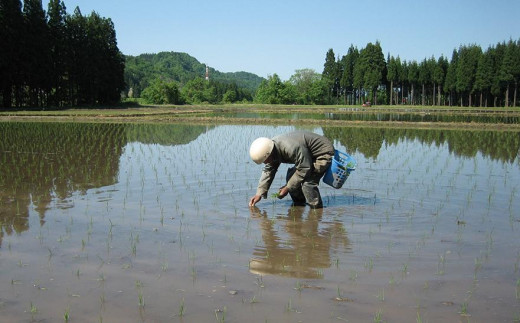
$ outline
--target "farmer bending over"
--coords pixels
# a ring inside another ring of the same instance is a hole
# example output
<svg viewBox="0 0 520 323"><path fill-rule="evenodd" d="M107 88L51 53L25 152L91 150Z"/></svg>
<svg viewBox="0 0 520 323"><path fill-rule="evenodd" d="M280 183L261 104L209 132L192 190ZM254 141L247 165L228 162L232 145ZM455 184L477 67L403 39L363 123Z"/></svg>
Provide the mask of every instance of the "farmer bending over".
<svg viewBox="0 0 520 323"><path fill-rule="evenodd" d="M277 171L281 163L295 164L287 170L286 185L279 189L278 198L282 199L289 193L293 201L293 205L304 206L306 202L312 208L322 208L323 204L318 187L320 180L330 165L334 154L334 148L329 139L311 132L293 132L277 136L272 139L261 137L253 141L250 148L250 156L256 164L265 163L255 196L250 199L249 206L253 206L263 198L267 198L267 193L275 177Z"/></svg>

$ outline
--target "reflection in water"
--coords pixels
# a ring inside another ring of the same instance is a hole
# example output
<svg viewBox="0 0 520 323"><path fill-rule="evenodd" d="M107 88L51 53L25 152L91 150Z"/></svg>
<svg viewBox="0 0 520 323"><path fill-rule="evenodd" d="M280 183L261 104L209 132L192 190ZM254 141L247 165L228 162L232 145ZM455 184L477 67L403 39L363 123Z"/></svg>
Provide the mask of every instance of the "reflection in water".
<svg viewBox="0 0 520 323"><path fill-rule="evenodd" d="M388 113L375 111L355 111L355 109L350 111L352 113L310 113L307 111L304 113L293 112L289 113L283 112L217 112L206 114L212 116L222 116L230 118L251 118L274 119L300 120L304 119L325 120L371 121L379 121L420 122L433 122L467 123L471 122L478 123L492 123L515 124L520 122L520 118L518 114L493 112L487 113L482 112L478 113L454 114L444 112L440 113L430 112L432 113L419 113L415 112L403 113Z"/></svg>
<svg viewBox="0 0 520 323"><path fill-rule="evenodd" d="M163 145L175 145L188 143L207 131L207 126L159 125L92 124L81 123L0 123L1 138L0 147L0 245L5 234L19 233L28 230L28 216L31 208L37 211L43 224L46 211L54 199L59 208L71 207L69 199L74 192L83 194L89 189L112 185L117 182L119 170L120 157L127 143L135 141L143 141L147 143L159 143Z"/></svg>
<svg viewBox="0 0 520 323"><path fill-rule="evenodd" d="M322 220L323 214L323 209L309 209L305 207L289 207L287 216L274 218L269 218L266 211L262 212L256 207L250 208L252 217L258 219L261 230L264 245L255 247L249 266L252 273L257 274L270 274L300 278L321 278L323 269L331 266L331 249L336 250L341 247L345 250L350 250L350 243L348 239L342 222L336 221L326 222Z"/></svg>
<svg viewBox="0 0 520 323"><path fill-rule="evenodd" d="M395 144L405 140L411 141L416 140L423 144L434 145L438 146L446 143L449 147L449 151L458 156L473 157L479 152L483 155L489 156L493 159L511 163L519 156L520 150L520 133L513 131L509 132L505 131L489 131L455 130L419 129L379 128L360 128L338 127L327 127L322 129L325 136L332 140L337 140L349 149L350 152L358 151L368 158L376 158L383 145Z"/></svg>
<svg viewBox="0 0 520 323"><path fill-rule="evenodd" d="M55 203L57 208L72 207L70 197L77 192L83 194L90 189L113 185L118 181L121 155L130 142L139 142L167 146L187 144L194 140L201 134L209 130L208 126L158 124L112 124L0 122L0 140L0 246L4 234L20 233L28 229L28 220L29 210L33 209L38 213L43 225L46 211ZM520 133L512 131L483 131L371 128L327 127L322 129L325 136L342 144L352 152L356 151L368 158L376 158L384 145L397 144L404 141L417 141L423 144L436 146L447 145L450 151L458 156L474 157L479 153L492 159L510 163L519 161ZM233 135L242 136L246 128L237 127Z"/></svg>

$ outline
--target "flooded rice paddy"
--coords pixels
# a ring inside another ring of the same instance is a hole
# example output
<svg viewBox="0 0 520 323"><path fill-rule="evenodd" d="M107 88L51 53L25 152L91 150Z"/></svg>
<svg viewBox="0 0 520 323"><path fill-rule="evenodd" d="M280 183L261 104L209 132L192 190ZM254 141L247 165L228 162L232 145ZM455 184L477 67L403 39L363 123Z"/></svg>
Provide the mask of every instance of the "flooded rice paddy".
<svg viewBox="0 0 520 323"><path fill-rule="evenodd" d="M274 111L268 112L225 112L219 111L201 115L206 116L224 117L234 119L252 119L266 119L271 120L275 119L296 120L307 120L305 119L320 120L355 121L380 121L400 122L461 123L483 123L516 124L520 123L520 115L517 113L489 112L467 113L459 113L455 114L447 112L441 113L437 111L425 112L401 112L370 111L353 108L349 109L345 108L344 110L337 110L334 112L310 113L307 110L305 113L293 112L278 112Z"/></svg>
<svg viewBox="0 0 520 323"><path fill-rule="evenodd" d="M249 143L259 136L271 136L301 128L280 126L236 126L92 124L52 123L0 123L0 316L2 322L518 322L520 318L520 137L518 132L306 127L331 139L337 148L353 154L359 165L340 191L320 184L326 208L314 211L306 207L292 207L289 199L280 200L269 198L251 210L247 205L256 188L262 167L248 160ZM283 186L286 166L282 166L272 187Z"/></svg>

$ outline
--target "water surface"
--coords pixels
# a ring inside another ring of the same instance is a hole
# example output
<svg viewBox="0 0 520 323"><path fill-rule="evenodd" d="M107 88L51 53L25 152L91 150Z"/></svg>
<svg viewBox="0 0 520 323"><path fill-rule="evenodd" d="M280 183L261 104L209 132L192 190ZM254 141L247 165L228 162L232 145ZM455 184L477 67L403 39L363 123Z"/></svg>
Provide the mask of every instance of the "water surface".
<svg viewBox="0 0 520 323"><path fill-rule="evenodd" d="M519 166L519 132L459 131L368 128L305 128L330 137L338 149L350 152L358 161L358 168L340 191L320 184L326 207L318 212L307 207L291 207L289 200L264 199L252 210L246 204L255 191L261 167L251 162L247 153L250 142L258 136L272 136L296 129L296 127L37 123L0 123L2 138L0 145L0 314L3 322L60 322L67 313L71 321L124 322L246 322L367 322L380 320L396 322L509 322L520 318ZM282 166L272 187L283 186L286 166Z"/></svg>

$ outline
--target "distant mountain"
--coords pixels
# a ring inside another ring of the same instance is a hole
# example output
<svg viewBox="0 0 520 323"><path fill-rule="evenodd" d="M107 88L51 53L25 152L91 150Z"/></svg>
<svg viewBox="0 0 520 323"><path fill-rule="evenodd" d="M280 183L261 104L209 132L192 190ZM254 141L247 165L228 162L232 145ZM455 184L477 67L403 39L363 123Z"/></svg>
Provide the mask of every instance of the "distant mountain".
<svg viewBox="0 0 520 323"><path fill-rule="evenodd" d="M148 87L151 82L158 78L175 81L183 85L189 81L198 77L205 78L206 65L201 63L195 58L186 53L172 52L162 52L155 54L142 54L138 56L125 56L126 61L124 77L129 90L131 87L135 96L140 96L141 91ZM229 83L234 83L240 88L248 89L254 93L264 78L251 73L241 71L232 73L223 73L209 67L209 76L211 80Z"/></svg>

